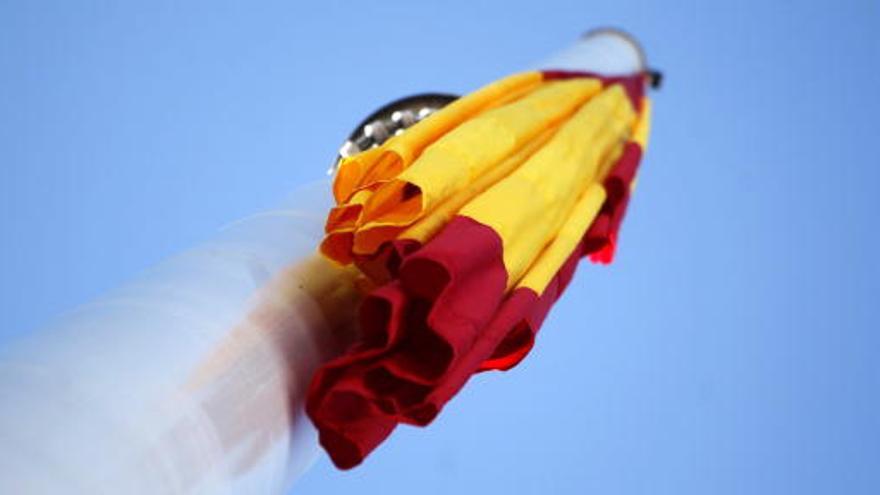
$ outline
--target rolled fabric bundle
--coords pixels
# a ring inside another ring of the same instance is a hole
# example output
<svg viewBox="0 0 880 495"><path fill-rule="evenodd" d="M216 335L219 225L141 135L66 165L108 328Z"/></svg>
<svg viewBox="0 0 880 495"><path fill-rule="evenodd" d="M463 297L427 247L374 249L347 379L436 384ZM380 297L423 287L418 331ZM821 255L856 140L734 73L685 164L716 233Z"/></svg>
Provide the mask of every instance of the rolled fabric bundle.
<svg viewBox="0 0 880 495"><path fill-rule="evenodd" d="M611 262L649 129L650 105L644 93L650 78L638 55L630 72L603 74L567 67L516 74L471 93L383 144L342 161L333 186L337 203L328 216L320 252L342 266L357 266L369 291L359 311L360 339L341 356L323 365L312 379L306 410L319 430L321 443L339 468L357 465L401 423L427 426L475 372L510 369L528 354L543 320L572 277L579 259L586 256L599 263ZM608 33L593 38L596 43L608 45Z"/></svg>

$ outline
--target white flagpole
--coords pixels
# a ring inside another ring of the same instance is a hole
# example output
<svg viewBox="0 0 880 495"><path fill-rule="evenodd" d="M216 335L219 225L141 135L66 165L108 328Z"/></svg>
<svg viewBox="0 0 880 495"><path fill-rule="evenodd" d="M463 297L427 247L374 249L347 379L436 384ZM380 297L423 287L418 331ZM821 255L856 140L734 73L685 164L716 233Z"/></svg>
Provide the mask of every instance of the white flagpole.
<svg viewBox="0 0 880 495"><path fill-rule="evenodd" d="M635 38L623 31L611 28L602 28L589 31L580 37L576 42L539 63L536 68L540 70L563 70L591 72L607 76L627 75L648 70L646 58L642 48Z"/></svg>
<svg viewBox="0 0 880 495"><path fill-rule="evenodd" d="M216 239L169 260L108 295L71 312L55 324L0 350L0 493L178 494L281 493L312 463L318 452L315 431L302 412L306 386L316 366L336 353L352 338L357 297L350 274L335 268L314 255L330 203L329 184L321 183L299 191L295 202L231 224ZM572 46L540 64L537 68L589 71L612 75L646 70L642 51L630 37L610 29L587 33Z"/></svg>

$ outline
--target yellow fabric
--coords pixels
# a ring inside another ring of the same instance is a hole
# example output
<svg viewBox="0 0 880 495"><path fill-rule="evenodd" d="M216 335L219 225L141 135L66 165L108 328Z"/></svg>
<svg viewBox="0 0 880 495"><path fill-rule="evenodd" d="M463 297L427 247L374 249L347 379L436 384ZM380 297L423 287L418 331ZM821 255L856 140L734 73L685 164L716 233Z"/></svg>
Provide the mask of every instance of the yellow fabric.
<svg viewBox="0 0 880 495"><path fill-rule="evenodd" d="M641 102L641 110L638 123L636 125L633 135L632 141L636 142L640 147L643 153L646 149L650 132L652 105L650 98L644 97ZM636 175L633 179L629 187L630 193L634 192L637 186L638 176Z"/></svg>
<svg viewBox="0 0 880 495"><path fill-rule="evenodd" d="M416 240L423 244L430 239L471 199L484 191L521 165L548 141L558 128L554 127L545 131L538 137L488 172L471 183L457 194L444 202L413 225L402 232L400 238Z"/></svg>
<svg viewBox="0 0 880 495"><path fill-rule="evenodd" d="M601 82L591 79L574 79L547 83L518 100L483 113L452 130L426 149L420 157L394 179L378 188L364 206L362 221L363 225L355 235L354 253L370 253L385 239L369 233L371 229L408 226L447 198L463 190L472 182L539 135L545 130L566 119L591 97L601 90Z"/></svg>
<svg viewBox="0 0 880 495"><path fill-rule="evenodd" d="M634 131L632 140L639 144L642 150L646 150L650 129L651 113L652 105L649 98L646 97L641 100L641 110L638 122Z"/></svg>
<svg viewBox="0 0 880 495"><path fill-rule="evenodd" d="M538 252L551 240L575 203L591 183L601 181L600 170L620 149L629 136L636 118L635 112L621 86L613 85L588 102L562 126L553 138L518 169L463 207L459 213L491 227L502 238L504 261L508 274L508 289L516 284L531 264Z"/></svg>
<svg viewBox="0 0 880 495"><path fill-rule="evenodd" d="M598 213L606 197L605 189L597 183L593 183L582 196L571 211L568 217L551 243L539 256L517 286L531 289L538 294L542 294L559 269L574 251Z"/></svg>
<svg viewBox="0 0 880 495"><path fill-rule="evenodd" d="M427 243L456 215L466 216L494 230L502 240L504 266L508 274L507 290L523 286L541 294L586 233L605 201L606 193L601 184L624 150L625 143L632 141L645 148L650 124L650 102L643 98L638 115L621 84L604 87L599 80L590 78L542 81L539 72L509 77L462 98L384 144L343 162L333 187L338 205L329 213L321 252L341 264L351 264L356 256L374 255L384 242L400 238Z"/></svg>
<svg viewBox="0 0 880 495"><path fill-rule="evenodd" d="M342 264L349 264L353 262L351 252L354 240L354 235L363 205L373 192L365 189L355 192L348 202L332 208L328 216L325 226L326 235L321 244L320 251L327 257Z"/></svg>
<svg viewBox="0 0 880 495"><path fill-rule="evenodd" d="M506 103L541 84L542 76L540 72L526 72L499 80L456 100L440 110L430 117L415 124L402 134L391 138L380 147L362 152L341 162L333 188L334 196L337 202L344 202L359 188L368 187L391 178L410 165L427 146L460 124L488 108Z"/></svg>
<svg viewBox="0 0 880 495"><path fill-rule="evenodd" d="M325 227L328 232L340 230L353 229L356 227L363 205L373 192L365 189L355 192L347 203L342 204L331 209Z"/></svg>
<svg viewBox="0 0 880 495"><path fill-rule="evenodd" d="M339 164L335 179L333 185L333 191L335 202L340 203L348 200L360 184L361 180L371 166L374 166L385 151L383 147L376 147L359 153L351 157L343 158Z"/></svg>

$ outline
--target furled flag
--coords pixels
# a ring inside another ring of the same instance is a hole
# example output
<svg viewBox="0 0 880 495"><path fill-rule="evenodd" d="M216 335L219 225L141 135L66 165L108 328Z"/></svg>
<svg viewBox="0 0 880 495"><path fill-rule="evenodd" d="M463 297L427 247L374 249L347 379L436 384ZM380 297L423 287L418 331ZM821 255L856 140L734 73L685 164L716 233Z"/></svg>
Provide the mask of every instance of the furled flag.
<svg viewBox="0 0 880 495"><path fill-rule="evenodd" d="M541 324L570 281L581 258L611 263L648 133L650 108L645 87L658 81L635 40L618 30L601 29L589 32L535 70L509 76L466 95L422 94L382 107L357 128L341 150L330 197L327 182L299 188L289 200L229 224L217 236L146 271L127 284L0 349L0 397L11 407L0 408L0 493L61 493L76 485L84 493L280 493L309 466L318 447L307 413L318 430L319 440L337 466L348 469L362 462L399 424L428 425L476 372L511 369L530 352Z"/></svg>
<svg viewBox="0 0 880 495"><path fill-rule="evenodd" d="M346 353L322 365L312 379L306 410L319 431L321 443L339 468L355 467L401 423L427 426L475 372L511 369L528 354L542 321L568 284L581 257L600 263L611 263L649 130L650 104L644 93L651 76L645 72L613 77L573 71L533 71L503 78L456 100L381 144L342 160L332 186L336 205L328 214L321 254L341 265L354 265L362 275L361 285L368 294L359 309L360 338Z"/></svg>

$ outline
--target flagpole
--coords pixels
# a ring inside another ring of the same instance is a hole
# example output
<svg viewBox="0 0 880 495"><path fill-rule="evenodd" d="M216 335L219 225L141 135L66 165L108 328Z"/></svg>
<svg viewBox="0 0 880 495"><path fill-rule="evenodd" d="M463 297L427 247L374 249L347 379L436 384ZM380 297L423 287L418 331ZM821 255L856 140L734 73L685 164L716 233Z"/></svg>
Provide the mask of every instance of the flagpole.
<svg viewBox="0 0 880 495"><path fill-rule="evenodd" d="M329 183L323 182L298 191L296 200L231 224L214 239L165 262L98 300L74 310L50 326L0 350L0 439L0 493L60 493L64 492L149 494L224 493L282 493L311 465L318 453L315 430L303 415L303 401L312 371L351 342L358 297L352 273L330 265L313 254L323 234L323 217L330 206ZM606 29L589 32L567 48L536 66L540 69L587 71L612 75L646 71L645 57L637 42L621 31Z"/></svg>
<svg viewBox="0 0 880 495"><path fill-rule="evenodd" d="M586 72L590 72L607 76L625 75L648 71L647 59L643 49L637 40L632 36L624 31L614 28L599 28L588 31L572 44L540 62L535 68L539 70L562 70Z"/></svg>

